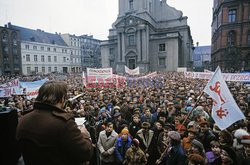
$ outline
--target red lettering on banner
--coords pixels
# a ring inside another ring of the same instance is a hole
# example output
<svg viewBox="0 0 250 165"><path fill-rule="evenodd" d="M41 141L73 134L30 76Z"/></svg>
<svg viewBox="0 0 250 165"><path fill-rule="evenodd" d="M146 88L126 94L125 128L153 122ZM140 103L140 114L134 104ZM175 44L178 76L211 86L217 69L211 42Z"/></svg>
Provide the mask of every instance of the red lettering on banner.
<svg viewBox="0 0 250 165"><path fill-rule="evenodd" d="M220 88L220 82L218 81L216 82L214 87L210 86L210 90L213 91L219 95L220 99L222 102L223 105L225 102L226 101L222 98Z"/></svg>

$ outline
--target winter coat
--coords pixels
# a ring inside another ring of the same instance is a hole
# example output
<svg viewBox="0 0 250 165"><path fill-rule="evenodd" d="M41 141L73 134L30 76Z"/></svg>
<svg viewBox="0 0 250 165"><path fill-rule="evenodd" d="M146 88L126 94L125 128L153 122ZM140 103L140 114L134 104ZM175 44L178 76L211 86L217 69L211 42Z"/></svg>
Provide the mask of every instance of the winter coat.
<svg viewBox="0 0 250 165"><path fill-rule="evenodd" d="M73 115L62 110L54 106L47 104L35 102L34 107L34 111L31 112L22 117L20 122L17 128L17 139L21 147L24 160L26 165L50 165L54 164L67 165L76 165L81 164L85 161L90 160L93 152L92 144L89 135L81 133L76 124Z"/></svg>
<svg viewBox="0 0 250 165"><path fill-rule="evenodd" d="M108 137L107 138L106 131L104 130L102 131L101 131L99 136L97 146L100 152L100 159L105 162L114 162L115 160L114 154L116 139L117 141L118 134L113 130L110 136ZM109 155L107 156L103 156L102 154L106 151L107 151Z"/></svg>
<svg viewBox="0 0 250 165"><path fill-rule="evenodd" d="M122 137L119 137L116 142L115 149L115 156L118 163L122 163L124 160L126 152L131 146L132 144L132 140L130 136L128 136L128 138L126 142L123 141Z"/></svg>
<svg viewBox="0 0 250 165"><path fill-rule="evenodd" d="M135 148L137 147L132 147L128 149L125 156L125 160L124 164L127 165L145 165L147 163L147 159L145 154L139 147Z"/></svg>

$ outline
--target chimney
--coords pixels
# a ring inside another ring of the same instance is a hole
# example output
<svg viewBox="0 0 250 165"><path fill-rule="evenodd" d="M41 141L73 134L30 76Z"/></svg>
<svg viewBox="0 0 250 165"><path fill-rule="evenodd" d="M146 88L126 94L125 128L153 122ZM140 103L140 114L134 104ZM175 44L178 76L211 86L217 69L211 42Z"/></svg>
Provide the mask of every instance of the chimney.
<svg viewBox="0 0 250 165"><path fill-rule="evenodd" d="M199 42L196 42L197 48L199 46Z"/></svg>
<svg viewBox="0 0 250 165"><path fill-rule="evenodd" d="M8 22L8 28L11 28L11 22Z"/></svg>

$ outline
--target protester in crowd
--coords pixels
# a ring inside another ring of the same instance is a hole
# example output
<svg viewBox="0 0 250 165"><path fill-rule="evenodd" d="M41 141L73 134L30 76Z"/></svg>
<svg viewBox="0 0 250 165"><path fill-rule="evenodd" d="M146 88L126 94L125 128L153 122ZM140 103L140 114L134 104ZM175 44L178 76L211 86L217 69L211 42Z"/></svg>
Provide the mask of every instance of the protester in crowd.
<svg viewBox="0 0 250 165"><path fill-rule="evenodd" d="M110 165L114 164L115 165L115 157L114 155L115 145L118 135L114 130L113 127L113 123L109 122L105 125L105 130L101 131L99 137L97 145L99 150L100 154L101 165Z"/></svg>
<svg viewBox="0 0 250 165"><path fill-rule="evenodd" d="M163 163L167 165L172 164L180 165L184 165L186 164L187 158L186 154L182 146L181 145L181 138L180 134L176 131L169 131L168 134L169 142L167 147L165 151L160 158L160 159L157 160L156 163L157 164Z"/></svg>
<svg viewBox="0 0 250 165"><path fill-rule="evenodd" d="M132 137L135 137L137 132L141 129L141 125L140 118L139 114L134 114L132 118L134 119L132 121L129 125L129 131Z"/></svg>
<svg viewBox="0 0 250 165"><path fill-rule="evenodd" d="M123 164L125 160L125 155L128 149L130 148L132 143L132 139L129 133L129 130L125 128L124 128L119 135L119 136L116 142L115 149L115 155L117 162L116 164Z"/></svg>
<svg viewBox="0 0 250 165"><path fill-rule="evenodd" d="M134 138L132 142L132 146L127 150L125 157L125 159L123 164L128 165L146 165L147 161L147 159L145 153L140 149L139 144L140 143L138 139Z"/></svg>
<svg viewBox="0 0 250 165"><path fill-rule="evenodd" d="M17 129L17 138L20 144L25 164L28 165L41 164L80 164L91 159L93 149L88 131L83 127L79 130L74 120L73 115L65 112L63 109L67 96L67 85L62 82L49 81L44 84L39 90L34 106L34 110L22 117Z"/></svg>

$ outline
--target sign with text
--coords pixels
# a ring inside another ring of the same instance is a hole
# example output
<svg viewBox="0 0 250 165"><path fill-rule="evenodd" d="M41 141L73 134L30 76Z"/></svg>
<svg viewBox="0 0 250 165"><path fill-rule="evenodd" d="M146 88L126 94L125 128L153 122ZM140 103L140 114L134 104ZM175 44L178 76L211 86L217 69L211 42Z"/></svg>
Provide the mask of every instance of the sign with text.
<svg viewBox="0 0 250 165"><path fill-rule="evenodd" d="M246 82L250 82L250 73L222 73L222 76L225 81L231 81ZM184 72L186 78L191 78L196 79L194 78L201 79L211 79L214 73L212 72Z"/></svg>
<svg viewBox="0 0 250 165"><path fill-rule="evenodd" d="M19 81L18 79L14 79L16 80L12 80L4 84L0 85L0 97L10 97L12 95L21 94L20 86Z"/></svg>
<svg viewBox="0 0 250 165"><path fill-rule="evenodd" d="M130 75L139 75L140 74L139 69L139 67L138 67L134 69L129 69L126 65L125 67L125 73L126 73Z"/></svg>

